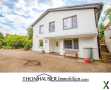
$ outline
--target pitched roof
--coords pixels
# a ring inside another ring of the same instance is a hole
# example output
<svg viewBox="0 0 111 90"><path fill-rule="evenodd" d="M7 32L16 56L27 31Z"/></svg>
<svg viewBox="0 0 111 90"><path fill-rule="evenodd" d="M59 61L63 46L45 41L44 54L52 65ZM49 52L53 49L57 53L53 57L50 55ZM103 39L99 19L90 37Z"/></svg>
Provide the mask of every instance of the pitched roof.
<svg viewBox="0 0 111 90"><path fill-rule="evenodd" d="M102 3L92 3L90 4L84 4L80 5L68 6L56 8L48 9L42 14L40 16L32 25L33 26L37 23L45 16L50 12L61 11L74 10L88 9L96 9L101 10L101 9L103 5Z"/></svg>

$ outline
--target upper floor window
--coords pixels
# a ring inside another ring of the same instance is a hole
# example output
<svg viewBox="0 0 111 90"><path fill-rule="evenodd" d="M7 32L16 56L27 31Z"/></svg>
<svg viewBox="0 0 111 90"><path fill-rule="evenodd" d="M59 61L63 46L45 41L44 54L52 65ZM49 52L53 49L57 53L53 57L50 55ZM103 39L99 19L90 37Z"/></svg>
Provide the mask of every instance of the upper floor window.
<svg viewBox="0 0 111 90"><path fill-rule="evenodd" d="M69 17L63 19L63 28L64 30L67 29L77 28L77 15Z"/></svg>
<svg viewBox="0 0 111 90"><path fill-rule="evenodd" d="M39 28L39 34L43 34L44 29L44 25L40 25Z"/></svg>
<svg viewBox="0 0 111 90"><path fill-rule="evenodd" d="M49 32L55 32L55 22L53 21L54 22L50 22L49 25Z"/></svg>

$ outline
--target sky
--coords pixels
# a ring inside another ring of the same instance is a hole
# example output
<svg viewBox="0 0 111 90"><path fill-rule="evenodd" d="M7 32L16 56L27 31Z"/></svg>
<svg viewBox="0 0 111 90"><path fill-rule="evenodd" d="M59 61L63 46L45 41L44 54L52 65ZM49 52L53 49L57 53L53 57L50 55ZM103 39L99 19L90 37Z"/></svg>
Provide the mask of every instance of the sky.
<svg viewBox="0 0 111 90"><path fill-rule="evenodd" d="M0 0L0 30L3 30L9 33L24 34L26 34L26 30L40 15L42 13L47 9L50 8L60 7L63 6L74 5L87 3L104 2L106 4L107 4L111 3L111 0Z"/></svg>

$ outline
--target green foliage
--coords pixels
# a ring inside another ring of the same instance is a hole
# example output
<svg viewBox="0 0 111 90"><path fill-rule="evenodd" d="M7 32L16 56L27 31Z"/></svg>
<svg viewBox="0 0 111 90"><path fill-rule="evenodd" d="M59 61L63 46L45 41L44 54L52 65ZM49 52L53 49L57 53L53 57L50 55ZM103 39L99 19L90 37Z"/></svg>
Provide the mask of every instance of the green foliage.
<svg viewBox="0 0 111 90"><path fill-rule="evenodd" d="M105 28L102 22L99 26L99 33L100 41L103 42L104 42L104 32Z"/></svg>
<svg viewBox="0 0 111 90"><path fill-rule="evenodd" d="M32 40L29 40L26 36L12 35L8 35L10 36L6 36L4 40L5 42L4 47L3 48L16 49L22 48L26 49L30 49L32 46Z"/></svg>
<svg viewBox="0 0 111 90"><path fill-rule="evenodd" d="M29 50L32 46L32 40L30 39L31 40L27 39L24 44L24 48L25 50Z"/></svg>
<svg viewBox="0 0 111 90"><path fill-rule="evenodd" d="M111 8L110 8L108 9L107 9L106 13L108 14L106 15L111 15Z"/></svg>
<svg viewBox="0 0 111 90"><path fill-rule="evenodd" d="M110 21L111 24L111 8L110 8L106 10L106 17L107 15Z"/></svg>
<svg viewBox="0 0 111 90"><path fill-rule="evenodd" d="M0 33L0 39L3 39L4 37L2 33Z"/></svg>
<svg viewBox="0 0 111 90"><path fill-rule="evenodd" d="M8 46L2 46L3 49L12 49L12 47Z"/></svg>
<svg viewBox="0 0 111 90"><path fill-rule="evenodd" d="M0 34L0 48L9 49L15 49L24 48L25 50L29 50L32 46L32 39L29 39L29 38L25 36L13 35L9 35L5 37L4 38L2 34Z"/></svg>
<svg viewBox="0 0 111 90"><path fill-rule="evenodd" d="M0 40L0 48L2 48L3 44L3 42L4 41Z"/></svg>
<svg viewBox="0 0 111 90"><path fill-rule="evenodd" d="M31 26L30 28L28 28L27 32L29 40L30 39L32 39L33 35L33 28Z"/></svg>
<svg viewBox="0 0 111 90"><path fill-rule="evenodd" d="M3 41L4 37L2 33L0 33L0 47L1 49L4 43L4 39Z"/></svg>
<svg viewBox="0 0 111 90"><path fill-rule="evenodd" d="M13 35L9 35L5 37L5 46L17 49L19 48L23 48L23 42L24 42L26 37L24 36Z"/></svg>
<svg viewBox="0 0 111 90"><path fill-rule="evenodd" d="M26 36L13 35L9 35L5 37L4 37L2 33L0 33L0 48L9 49L15 49L24 48L25 50L29 50L32 46L32 40L30 36L30 38Z"/></svg>

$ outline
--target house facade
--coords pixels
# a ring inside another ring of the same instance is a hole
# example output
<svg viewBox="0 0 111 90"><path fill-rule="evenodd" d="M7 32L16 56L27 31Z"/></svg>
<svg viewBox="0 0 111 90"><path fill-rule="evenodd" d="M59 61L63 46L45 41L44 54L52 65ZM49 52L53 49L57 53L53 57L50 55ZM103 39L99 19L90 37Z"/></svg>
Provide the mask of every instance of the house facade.
<svg viewBox="0 0 111 90"><path fill-rule="evenodd" d="M49 9L40 16L33 25L33 45L32 50L35 51L49 53L53 52L63 55L70 53L80 58L85 58L86 56L86 50L90 50L92 54L93 59L99 60L99 56L98 37L98 29L97 25L99 18L100 13L102 4L97 3L95 4L89 4L72 6L57 8Z"/></svg>

